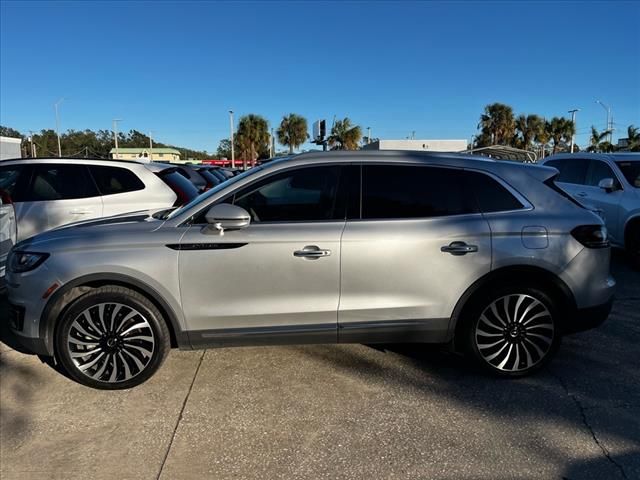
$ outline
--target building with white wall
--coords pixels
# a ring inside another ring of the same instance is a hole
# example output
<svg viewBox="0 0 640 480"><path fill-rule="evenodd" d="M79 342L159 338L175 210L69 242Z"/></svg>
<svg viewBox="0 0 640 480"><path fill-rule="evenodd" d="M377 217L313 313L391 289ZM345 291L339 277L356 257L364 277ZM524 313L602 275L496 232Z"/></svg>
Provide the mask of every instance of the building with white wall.
<svg viewBox="0 0 640 480"><path fill-rule="evenodd" d="M0 136L0 160L18 158L22 158L21 146L22 138L17 138Z"/></svg>

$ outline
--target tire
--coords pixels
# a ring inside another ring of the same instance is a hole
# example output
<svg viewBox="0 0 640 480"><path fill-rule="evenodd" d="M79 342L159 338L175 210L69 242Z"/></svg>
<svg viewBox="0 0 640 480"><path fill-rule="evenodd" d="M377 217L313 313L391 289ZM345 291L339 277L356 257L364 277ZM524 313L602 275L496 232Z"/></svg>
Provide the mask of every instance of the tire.
<svg viewBox="0 0 640 480"><path fill-rule="evenodd" d="M93 388L109 390L130 388L141 384L151 377L162 364L170 349L170 336L166 322L152 302L138 292L119 286L104 286L90 291L78 298L66 309L57 326L55 340L56 356L69 377L82 384Z"/></svg>
<svg viewBox="0 0 640 480"><path fill-rule="evenodd" d="M626 236L626 250L632 266L635 270L640 270L640 224L637 223L630 227L629 226L629 231Z"/></svg>
<svg viewBox="0 0 640 480"><path fill-rule="evenodd" d="M463 319L463 327L461 331L461 341L466 355L485 371L501 377L522 377L533 373L548 363L557 351L561 340L561 330L559 320L559 309L552 297L539 288L527 286L513 286L491 289L478 296L476 301L471 304Z"/></svg>

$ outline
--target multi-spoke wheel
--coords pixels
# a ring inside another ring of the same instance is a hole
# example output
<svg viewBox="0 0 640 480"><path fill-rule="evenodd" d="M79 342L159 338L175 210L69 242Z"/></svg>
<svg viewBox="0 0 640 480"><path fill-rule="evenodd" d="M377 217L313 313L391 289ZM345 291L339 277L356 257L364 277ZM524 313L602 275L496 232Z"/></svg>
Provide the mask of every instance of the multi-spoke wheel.
<svg viewBox="0 0 640 480"><path fill-rule="evenodd" d="M511 376L525 375L541 367L556 351L560 338L553 300L542 292L531 288L511 288L489 295L471 311L467 323L466 335L468 350L478 359L483 366L500 375Z"/></svg>
<svg viewBox="0 0 640 480"><path fill-rule="evenodd" d="M153 304L147 299L136 292L120 287L102 287L91 291L74 302L65 314L57 331L57 354L68 373L75 379L86 385L107 389L128 388L143 382L152 375L162 362L169 350L169 337L166 324Z"/></svg>

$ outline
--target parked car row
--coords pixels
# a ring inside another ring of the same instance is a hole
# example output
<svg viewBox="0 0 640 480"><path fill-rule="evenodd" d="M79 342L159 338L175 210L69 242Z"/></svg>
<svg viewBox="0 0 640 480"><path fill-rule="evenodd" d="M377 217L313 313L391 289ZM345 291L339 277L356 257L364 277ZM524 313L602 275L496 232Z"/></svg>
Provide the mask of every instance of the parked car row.
<svg viewBox="0 0 640 480"><path fill-rule="evenodd" d="M362 151L312 153L276 160L221 183L177 209L100 219L50 231L16 244L9 255L7 273L11 328L26 347L41 355L55 357L71 378L91 387L106 389L130 388L145 381L159 368L172 345L186 348L299 343L445 343L462 352L487 371L505 377L523 376L539 369L553 357L563 335L602 324L611 309L615 283L609 272L610 240L602 218L573 199L557 185L558 170L545 166L498 162L466 155Z"/></svg>

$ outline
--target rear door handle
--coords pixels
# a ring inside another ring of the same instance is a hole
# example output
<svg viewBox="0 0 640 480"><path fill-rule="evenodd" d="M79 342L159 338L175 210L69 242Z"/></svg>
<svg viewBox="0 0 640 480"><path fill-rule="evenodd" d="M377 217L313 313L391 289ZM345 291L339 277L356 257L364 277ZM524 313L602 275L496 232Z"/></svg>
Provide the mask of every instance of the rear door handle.
<svg viewBox="0 0 640 480"><path fill-rule="evenodd" d="M75 215L79 215L92 214L93 212L93 210L85 209L73 209L69 211L70 214Z"/></svg>
<svg viewBox="0 0 640 480"><path fill-rule="evenodd" d="M455 241L446 246L442 246L440 250L444 253L449 253L456 256L466 255L468 253L478 252L478 247L475 245L469 245L464 242L459 241Z"/></svg>
<svg viewBox="0 0 640 480"><path fill-rule="evenodd" d="M317 246L313 245L308 245L310 246L306 246L301 250L297 250L293 252L293 257L299 257L313 259L330 256L332 251L328 250L321 249Z"/></svg>

